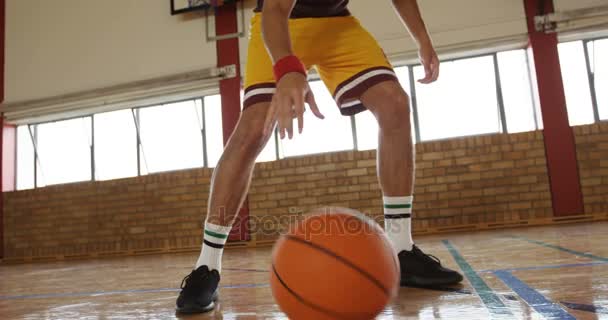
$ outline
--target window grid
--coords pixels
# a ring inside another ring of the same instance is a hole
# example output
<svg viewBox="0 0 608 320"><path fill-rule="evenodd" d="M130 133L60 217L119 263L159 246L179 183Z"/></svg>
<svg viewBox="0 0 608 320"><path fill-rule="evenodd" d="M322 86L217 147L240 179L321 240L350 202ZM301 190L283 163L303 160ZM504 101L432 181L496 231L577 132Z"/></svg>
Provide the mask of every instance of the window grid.
<svg viewBox="0 0 608 320"><path fill-rule="evenodd" d="M201 108L201 118L202 120L201 129L203 148L203 166L207 168L209 164L208 160L207 141L207 129L205 124L206 124L205 103L204 98L200 98Z"/></svg>
<svg viewBox="0 0 608 320"><path fill-rule="evenodd" d="M535 96L536 96L535 89L535 85L533 81L532 72L533 72L529 52L526 52L525 57L526 64L526 68L528 73L530 96L532 100L532 106L534 126L535 130L541 129L539 124L540 114L540 106L537 102Z"/></svg>
<svg viewBox="0 0 608 320"><path fill-rule="evenodd" d="M509 133L508 128L504 104L500 74L500 70L498 61L498 57L497 53L493 53L493 62L495 77L497 102L499 110L499 118L502 133Z"/></svg>
<svg viewBox="0 0 608 320"><path fill-rule="evenodd" d="M583 47L585 59L587 75L588 75L590 89L594 120L595 123L600 122L600 118L596 87L595 76L594 71L591 66L591 58L588 46L589 44L602 39L595 39L591 40L587 40L583 41ZM594 53L594 59L595 57L595 51Z"/></svg>
<svg viewBox="0 0 608 320"><path fill-rule="evenodd" d="M91 181L95 181L96 180L95 175L96 171L95 166L95 125L94 116L90 115L91 127L91 133L90 150L90 154L91 164L90 162L91 168Z"/></svg>
<svg viewBox="0 0 608 320"><path fill-rule="evenodd" d="M416 82L414 74L414 66L408 66L408 70L410 86L410 92L412 109L414 122L415 140L417 142L421 141L420 125L419 118L418 109L418 105L416 91L416 85L415 87Z"/></svg>
<svg viewBox="0 0 608 320"><path fill-rule="evenodd" d="M594 118L595 123L602 121L600 118L597 99L597 92L591 54L588 45L600 40L608 39L608 38L596 38L582 41L585 54L585 61L587 74L589 79ZM441 62L447 62L484 56L492 56L496 81L496 91L499 113L499 119L501 127L501 132L507 133L509 132L505 114L505 109L503 97L497 53L486 55L472 56L450 60ZM405 65L408 69L410 84L409 88L410 92L416 142L421 140L418 107L419 107L418 98L416 92L416 84L414 72L414 68L420 64ZM43 173L40 172L41 165L38 150L38 126L45 123L27 125L29 134L34 148L34 188L40 188L39 176ZM137 175L142 176L142 162L146 163L140 132L140 116L139 112L142 107L131 108L133 119L136 129ZM203 144L203 167L208 167L207 132L205 124L206 119L205 104L203 97L194 100L200 100L200 110L202 119L201 132ZM95 124L94 117L91 115L83 118L90 117L91 125L91 135L90 148L91 158L91 181L95 181L96 164L95 161ZM276 159L286 158L281 153L281 142L276 133L269 143L275 143L275 149ZM350 116L353 140L353 150L357 150L357 128L354 116ZM539 121L536 108L536 104L533 100L533 111L535 128L539 129ZM526 60L528 64L528 73L530 73L529 62L529 58L526 54ZM532 82L529 90L533 90ZM529 77L530 81L533 81L533 77ZM455 136L448 139L458 138Z"/></svg>

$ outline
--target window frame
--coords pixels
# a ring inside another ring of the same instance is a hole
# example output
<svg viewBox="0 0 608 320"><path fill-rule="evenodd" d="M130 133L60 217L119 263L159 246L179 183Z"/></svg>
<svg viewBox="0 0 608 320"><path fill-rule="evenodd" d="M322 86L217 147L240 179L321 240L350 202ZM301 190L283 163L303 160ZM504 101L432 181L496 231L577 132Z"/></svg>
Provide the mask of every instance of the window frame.
<svg viewBox="0 0 608 320"><path fill-rule="evenodd" d="M600 116L597 93L596 87L595 74L591 69L591 59L588 44L592 43L597 41L608 40L608 35L603 37L589 38L587 39L570 41L566 41L563 43L569 42L582 41L585 58L585 62L587 74L589 80L589 84L591 97L592 107L594 119L594 123L606 122L608 119L601 120ZM595 57L595 51L594 53L594 59Z"/></svg>
<svg viewBox="0 0 608 320"><path fill-rule="evenodd" d="M91 158L90 163L91 171L91 175L89 179L70 183L74 183L90 181L97 181L95 175L96 170L95 155L95 115L100 113L86 114L88 115L61 118L56 120L35 122L24 124L21 126L27 126L34 151L34 189L42 188L47 186L39 186L39 180L41 164L40 161L38 142L38 126L46 124L72 120L77 119L90 118L91 124L91 137L90 154ZM140 134L139 114L139 110L145 108L182 102L200 100L201 110L200 110L203 120L201 133L203 138L203 143L204 163L202 167L207 168L208 166L207 159L206 136L204 120L205 120L204 96L201 96L193 98L176 100L170 100L161 104L156 104L139 106L121 109L122 110L131 110L135 127L136 143L135 151L137 154L137 177L142 176L141 160L142 142ZM17 180L20 178L15 174L15 185L17 185ZM16 166L20 165L17 161L15 152L15 160ZM19 144L17 141L16 147L17 149Z"/></svg>
<svg viewBox="0 0 608 320"><path fill-rule="evenodd" d="M215 94L209 94L186 99L172 100L157 104L134 106L130 108L135 128L136 142L135 150L137 157L137 176L143 176L142 163L146 161L141 136L140 110L147 108L164 105L188 101L199 101L201 114L202 122L200 133L202 137L203 149L203 162L201 167L209 168L207 127L205 123L206 118L205 97ZM487 134L509 133L503 96L503 90L500 75L500 67L498 61L498 53L503 51L495 51L490 53L477 54L442 60L442 63L485 57L492 57L493 69L495 80L499 128L498 132ZM472 136L471 135L459 136L452 136L444 138L422 141L419 114L419 103L416 88L414 69L422 65L418 63L395 63L394 69L406 67L409 80L409 91L413 123L413 132L415 136L415 143L455 139ZM89 117L91 121L91 181L96 181L95 174L96 169L95 158L95 128L94 113L84 116L63 118L59 120L27 124L34 148L34 188L38 188L39 164L40 160L38 150L37 126L42 124ZM589 51L587 44L593 41L608 39L608 37L601 37L582 40L584 46L588 76L592 85L593 104L596 121L607 121L599 119L599 114L594 80L592 84L593 75L591 71ZM274 137L267 143L275 143L275 161L290 158L283 155L281 149L281 142L275 129ZM352 150L358 150L357 126L355 116L349 116L353 146ZM535 130L540 129L537 117L536 102L533 100L533 109ZM527 71L532 82L532 70L530 70L529 57L526 53ZM321 79L318 74L312 74L307 81L317 81ZM531 82L529 90L534 90Z"/></svg>
<svg viewBox="0 0 608 320"><path fill-rule="evenodd" d="M91 176L89 180L84 180L72 182L68 182L67 184L72 183L76 183L90 181L95 181L94 173L95 171L95 161L93 152L94 148L95 141L94 130L94 114L88 114L88 115L68 117L50 121L44 121L26 124L30 129L30 133L32 136L32 143L34 150L35 165L34 166L34 189L41 188L38 186L39 168L43 168L39 154L38 137L38 126L41 125L60 122L73 120L77 119L81 119L90 118L91 124L91 130L90 153L91 161L90 159ZM57 184L52 184L49 186L56 185Z"/></svg>
<svg viewBox="0 0 608 320"><path fill-rule="evenodd" d="M414 127L416 138L416 143L420 143L449 140L475 136L482 136L496 134L509 134L508 130L503 96L501 91L503 91L500 76L500 70L498 62L498 53L502 51L495 51L495 52L479 54L474 55L442 60L439 61L442 63L447 63L456 61L486 57L492 57L496 91L496 95L498 120L500 127L498 131L489 133L472 135L462 135L446 137L446 138L421 140L421 134L418 110L418 98L416 94L416 82L414 74L414 68L422 66L420 63L395 66L395 68L403 66L408 66L410 75L410 91L413 116L414 116ZM538 126L535 119L535 130L538 130ZM530 72L529 68L527 68L529 74Z"/></svg>

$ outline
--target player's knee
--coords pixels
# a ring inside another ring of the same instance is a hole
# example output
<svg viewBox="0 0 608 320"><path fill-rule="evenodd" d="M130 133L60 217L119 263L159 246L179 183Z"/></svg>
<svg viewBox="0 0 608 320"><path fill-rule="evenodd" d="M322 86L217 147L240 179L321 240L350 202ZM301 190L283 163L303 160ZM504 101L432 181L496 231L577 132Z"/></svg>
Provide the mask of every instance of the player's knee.
<svg viewBox="0 0 608 320"><path fill-rule="evenodd" d="M405 130L409 130L410 126L410 112L409 97L402 91L387 93L385 104L377 110L377 116L380 128L384 130L396 131Z"/></svg>
<svg viewBox="0 0 608 320"><path fill-rule="evenodd" d="M264 121L251 121L245 125L244 132L240 140L240 148L246 153L252 156L256 156L264 147L270 136L264 133Z"/></svg>

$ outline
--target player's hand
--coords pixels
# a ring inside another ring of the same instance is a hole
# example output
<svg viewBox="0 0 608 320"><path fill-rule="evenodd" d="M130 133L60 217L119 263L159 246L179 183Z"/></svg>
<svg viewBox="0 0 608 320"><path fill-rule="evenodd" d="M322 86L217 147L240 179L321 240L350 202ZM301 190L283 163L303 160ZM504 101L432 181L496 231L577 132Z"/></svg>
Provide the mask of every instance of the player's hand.
<svg viewBox="0 0 608 320"><path fill-rule="evenodd" d="M425 76L423 79L419 79L418 82L424 84L429 84L436 81L439 76L440 63L437 55L432 45L430 44L425 44L420 47L419 54L420 61L424 68L425 72Z"/></svg>
<svg viewBox="0 0 608 320"><path fill-rule="evenodd" d="M302 134L303 128L303 116L305 109L304 103L307 103L315 116L321 119L325 119L319 110L305 75L294 72L283 76L277 84L277 88L272 100L264 125L264 132L266 135L270 134L276 122L278 121L278 128L281 139L284 139L286 135L291 139L293 138L293 120L297 117L298 125L298 132Z"/></svg>

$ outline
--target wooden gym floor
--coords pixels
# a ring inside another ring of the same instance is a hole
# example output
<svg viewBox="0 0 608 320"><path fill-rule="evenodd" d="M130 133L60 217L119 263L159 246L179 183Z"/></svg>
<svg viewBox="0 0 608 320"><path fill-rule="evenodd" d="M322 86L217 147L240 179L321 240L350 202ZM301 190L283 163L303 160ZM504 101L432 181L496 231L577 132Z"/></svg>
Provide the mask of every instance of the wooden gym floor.
<svg viewBox="0 0 608 320"><path fill-rule="evenodd" d="M461 287L434 289L401 288L398 298L377 318L387 319L608 319L608 222L592 223L419 237L416 242L426 251L439 257L444 264L463 271L467 278ZM21 265L0 265L0 319L175 319L174 304L181 278L188 273L197 258L195 253ZM269 264L270 248L226 250L220 301L215 311L206 315L185 317L185 319L285 319L274 303L270 291L266 270Z"/></svg>

